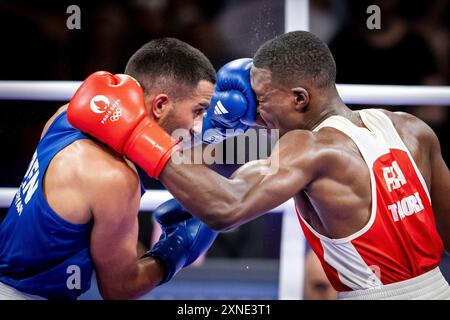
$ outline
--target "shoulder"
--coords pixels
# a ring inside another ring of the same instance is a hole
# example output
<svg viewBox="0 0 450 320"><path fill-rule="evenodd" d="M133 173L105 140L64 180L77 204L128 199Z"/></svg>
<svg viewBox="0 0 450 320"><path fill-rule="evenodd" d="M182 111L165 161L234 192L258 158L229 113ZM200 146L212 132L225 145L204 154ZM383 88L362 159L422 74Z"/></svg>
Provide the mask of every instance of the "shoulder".
<svg viewBox="0 0 450 320"><path fill-rule="evenodd" d="M411 114L406 112L396 111L391 111L384 109L375 109L383 113L387 116L393 121L395 125L401 122L404 123L408 123L410 122L415 124L420 123L424 123L424 122L415 116Z"/></svg>
<svg viewBox="0 0 450 320"><path fill-rule="evenodd" d="M313 179L325 176L340 174L346 172L351 168L356 168L360 166L364 160L360 155L360 152L356 144L345 134L338 130L333 128L326 127L316 132L300 130L291 132L290 138L292 150L296 150L295 155L298 166L310 171Z"/></svg>
<svg viewBox="0 0 450 320"><path fill-rule="evenodd" d="M317 138L313 132L305 130L292 130L283 135L280 139L278 145L281 154L286 156L293 155L297 158L305 158L308 156L312 156L317 149Z"/></svg>
<svg viewBox="0 0 450 320"><path fill-rule="evenodd" d="M341 141L341 133L332 128L324 128L319 131L315 132L307 130L293 130L285 134L280 140L280 148L284 146L284 147L288 148L293 152L314 158L321 156L325 153L332 152Z"/></svg>
<svg viewBox="0 0 450 320"><path fill-rule="evenodd" d="M287 133L280 139L280 152L281 158L286 155L294 161L297 162L301 162L302 167L306 166L310 170L320 170L325 166L330 166L328 165L334 161L342 160L342 143L348 142L348 141L343 134L331 128L324 128L317 132L314 132L306 130L294 130Z"/></svg>
<svg viewBox="0 0 450 320"><path fill-rule="evenodd" d="M102 189L111 192L120 192L126 195L131 191L139 190L139 178L136 170L133 164L124 157L108 147L96 141L84 139L76 141L80 144L75 147L79 149L81 162L79 168L81 169L79 173L88 182L102 187Z"/></svg>
<svg viewBox="0 0 450 320"><path fill-rule="evenodd" d="M302 147L306 148L310 147L315 137L314 136L313 132L307 130L303 130L297 129L299 130L292 130L283 135L280 139L280 144L282 143L286 143L291 144L295 143L297 144L301 142L300 147Z"/></svg>
<svg viewBox="0 0 450 320"><path fill-rule="evenodd" d="M104 213L111 217L113 212L117 211L121 212L126 211L135 214L138 207L140 202L140 184L138 175L133 164L109 148L95 141L86 139L76 141L61 152L61 157L64 162L59 164L66 167L64 170L68 170L74 184L79 188L80 192L89 204L94 216L98 218L99 215Z"/></svg>
<svg viewBox="0 0 450 320"><path fill-rule="evenodd" d="M425 122L419 118L409 113L405 112L391 112L384 109L378 109L389 117L393 123L396 129L403 138L413 138L418 140L416 141L422 145L429 145L432 147L440 143L435 133L431 127Z"/></svg>
<svg viewBox="0 0 450 320"><path fill-rule="evenodd" d="M385 109L378 109L376 110L380 111L390 118L394 125L394 126L398 127L413 126L419 126L419 129L425 129L425 130L430 127L423 121L419 118L409 113L405 112L395 111L396 112L389 111Z"/></svg>

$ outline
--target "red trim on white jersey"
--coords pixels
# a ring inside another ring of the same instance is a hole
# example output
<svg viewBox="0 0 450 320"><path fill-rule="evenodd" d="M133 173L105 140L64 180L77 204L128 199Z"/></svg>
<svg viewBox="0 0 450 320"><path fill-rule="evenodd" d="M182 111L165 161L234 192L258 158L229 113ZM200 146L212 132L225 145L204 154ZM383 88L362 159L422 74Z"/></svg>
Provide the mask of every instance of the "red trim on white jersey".
<svg viewBox="0 0 450 320"><path fill-rule="evenodd" d="M436 268L439 265L444 246L435 226L435 221L427 186L412 157L394 127L390 119L381 111L369 109L360 111L361 117L367 128L359 128L343 117L335 116L326 119L315 131L325 127L333 127L349 136L357 145L369 168L371 178L372 200L372 211L369 221L365 227L351 236L340 239L331 239L320 234L311 227L297 211L298 217L305 236L311 247L318 256L333 287L339 291L362 290L411 279Z"/></svg>

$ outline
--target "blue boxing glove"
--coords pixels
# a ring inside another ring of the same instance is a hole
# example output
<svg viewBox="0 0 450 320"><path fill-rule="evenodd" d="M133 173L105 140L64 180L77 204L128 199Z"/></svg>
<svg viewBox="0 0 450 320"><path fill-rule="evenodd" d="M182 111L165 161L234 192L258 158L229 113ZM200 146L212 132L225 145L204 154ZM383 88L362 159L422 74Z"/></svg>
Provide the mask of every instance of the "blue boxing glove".
<svg viewBox="0 0 450 320"><path fill-rule="evenodd" d="M203 119L202 134L203 142L208 143L217 143L229 137L244 133L249 127L254 125L256 121L256 99L250 83L250 72L253 62L252 58L242 58L230 62L224 65L217 73L217 81L211 101L210 106L206 112Z"/></svg>
<svg viewBox="0 0 450 320"><path fill-rule="evenodd" d="M159 240L145 256L149 256L157 258L165 267L165 274L163 280L158 284L160 285L170 280L179 270L190 265L211 246L218 234L188 212L174 199L165 202L154 211L154 215L157 222L161 224L162 234Z"/></svg>

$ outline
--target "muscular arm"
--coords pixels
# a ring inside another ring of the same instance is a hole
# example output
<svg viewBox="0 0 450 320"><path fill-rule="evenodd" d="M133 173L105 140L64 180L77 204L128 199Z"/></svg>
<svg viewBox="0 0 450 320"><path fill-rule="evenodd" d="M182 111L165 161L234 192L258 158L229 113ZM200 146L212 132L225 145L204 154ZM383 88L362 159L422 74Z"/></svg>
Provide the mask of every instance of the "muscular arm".
<svg viewBox="0 0 450 320"><path fill-rule="evenodd" d="M430 157L431 167L431 185L430 192L432 201L432 205L435 215L438 228L444 243L445 249L450 253L450 202L447 200L450 193L450 172L442 157L440 145L438 139L432 130L428 128L427 136L428 135L431 147Z"/></svg>
<svg viewBox="0 0 450 320"><path fill-rule="evenodd" d="M139 297L147 292L160 283L164 275L164 268L156 259L149 257L141 259L137 256L137 249L138 227L137 215L140 203L140 187L137 175L133 169L119 156L112 151L90 140L76 142L63 151L64 155L58 159L58 163L51 166L70 168L63 171L65 175L63 181L70 181L69 187L60 181L61 173L54 175L47 175L46 180L47 199L57 211L65 213L64 219L74 219L75 224L85 217L79 213L85 208L94 221L91 237L90 251L95 266L98 286L103 297L107 299L127 299ZM62 106L45 125L41 138L43 137L54 120L68 106ZM60 201L61 197L70 201ZM56 187L50 189L52 182ZM75 160L78 166L74 166Z"/></svg>
<svg viewBox="0 0 450 320"><path fill-rule="evenodd" d="M171 160L165 168L160 177L161 181L166 187L185 208L214 229L223 230L235 227L253 219L285 202L306 186L310 182L317 170L319 164L314 159L317 153L311 152L313 145L312 133L304 131L293 131L283 136L280 140L278 145L267 160L252 161L243 166L228 179L214 172L203 165L183 164Z"/></svg>
<svg viewBox="0 0 450 320"><path fill-rule="evenodd" d="M147 257L140 260L137 255L137 245L138 229L137 214L140 202L140 193L137 175L124 163L123 166L112 170L104 170L105 174L96 178L97 182L89 189L94 220L94 224L91 237L91 253L95 266L100 292L105 299L131 299L136 298L146 293L154 287L162 280L164 271L162 266L157 260Z"/></svg>
<svg viewBox="0 0 450 320"><path fill-rule="evenodd" d="M450 252L450 203L447 198L450 193L450 173L448 168L442 157L440 144L438 138L432 129L423 121L416 117L404 112L397 112L393 113L385 112L393 121L396 126L397 131L401 134L403 140L412 152L414 157L414 149L415 151L415 159L418 164L425 163L419 168L429 187L429 189L434 213L438 229L444 244L446 250Z"/></svg>

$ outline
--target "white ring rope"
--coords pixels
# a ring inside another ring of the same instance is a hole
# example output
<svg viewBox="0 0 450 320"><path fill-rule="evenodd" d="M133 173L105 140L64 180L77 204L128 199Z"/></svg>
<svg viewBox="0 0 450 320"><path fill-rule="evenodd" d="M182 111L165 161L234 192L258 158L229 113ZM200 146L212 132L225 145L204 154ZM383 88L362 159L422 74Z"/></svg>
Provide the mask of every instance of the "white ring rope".
<svg viewBox="0 0 450 320"><path fill-rule="evenodd" d="M342 84L337 85L338 91L345 103L352 104L393 105L437 105L450 106L450 86L412 86L390 85L365 85Z"/></svg>
<svg viewBox="0 0 450 320"><path fill-rule="evenodd" d="M164 190L147 190L141 199L141 203L140 208L141 211L152 211L156 209L159 205L168 200L174 198L168 191ZM14 197L17 192L17 188L0 188L0 208L8 208L11 204ZM293 208L294 204L293 200L289 200L283 204L278 207L271 210L268 212L282 212L291 207Z"/></svg>
<svg viewBox="0 0 450 320"><path fill-rule="evenodd" d="M141 205L140 210L147 211L145 210L151 211L155 209L159 205L165 201L173 198L169 192L165 190L153 190L149 191L146 191L141 200ZM0 188L0 208L7 208L10 206L13 199L17 191L17 188Z"/></svg>
<svg viewBox="0 0 450 320"><path fill-rule="evenodd" d="M394 105L450 105L450 86L414 86L392 85L366 85L344 84L338 84L337 86L339 93L345 102L351 104ZM51 101L68 101L82 82L76 81L0 81L0 100L28 100Z"/></svg>
<svg viewBox="0 0 450 320"><path fill-rule="evenodd" d="M0 81L0 99L5 100L27 100L50 101L69 101L77 89L82 84L78 81Z"/></svg>
<svg viewBox="0 0 450 320"><path fill-rule="evenodd" d="M387 85L356 85L338 84L337 88L344 102L349 104L384 105L388 106L401 105L435 105L450 106L450 86L409 86ZM279 299L301 299L303 287L304 254L305 250L304 236L299 227L294 206L294 201L291 199L270 212L283 212L282 239L281 238L280 260ZM82 82L73 81L0 81L0 100L68 101ZM160 204L173 197L167 190L151 190L146 192L142 199L140 209L144 211L152 211ZM0 188L0 208L8 208L17 192L16 188Z"/></svg>

